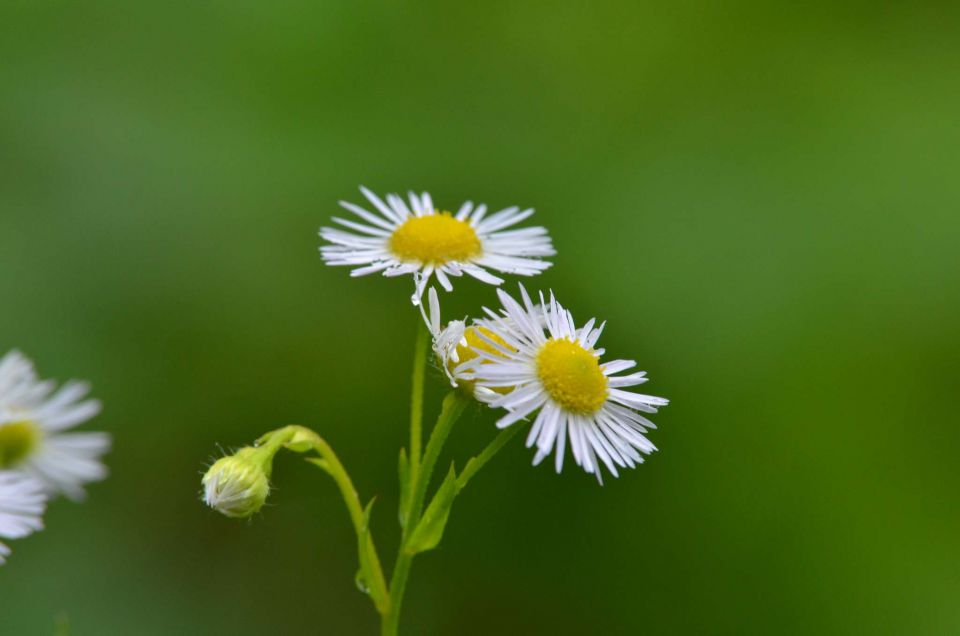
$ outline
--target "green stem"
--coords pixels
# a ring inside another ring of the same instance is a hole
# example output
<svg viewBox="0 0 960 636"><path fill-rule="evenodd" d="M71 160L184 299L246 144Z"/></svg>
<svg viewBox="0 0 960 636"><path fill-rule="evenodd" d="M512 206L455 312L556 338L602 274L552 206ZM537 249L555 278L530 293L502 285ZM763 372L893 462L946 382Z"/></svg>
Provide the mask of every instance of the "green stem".
<svg viewBox="0 0 960 636"><path fill-rule="evenodd" d="M381 631L381 636L397 636L398 632L401 606L414 555L405 552L401 544L389 587L390 603L387 613L382 616Z"/></svg>
<svg viewBox="0 0 960 636"><path fill-rule="evenodd" d="M518 422L501 431L485 448L481 453L469 461L464 470L457 478L457 491L462 490L473 476L491 459L523 428Z"/></svg>
<svg viewBox="0 0 960 636"><path fill-rule="evenodd" d="M266 434L258 440L258 449L273 455L280 446L285 446L290 450L301 453L309 449L314 450L323 460L314 462L328 473L333 478L341 492L353 525L359 535L364 526L363 508L356 490L346 470L329 444L312 430L299 425L290 425Z"/></svg>
<svg viewBox="0 0 960 636"><path fill-rule="evenodd" d="M325 460L323 467L334 480L341 492L349 513L352 522L358 535L363 531L365 524L363 509L359 496L348 474L329 444L318 436L313 443L314 450Z"/></svg>
<svg viewBox="0 0 960 636"><path fill-rule="evenodd" d="M426 356L430 335L424 322L419 320L415 346L412 379L410 417L410 456L411 478L416 474L420 461L422 437L422 425Z"/></svg>
<svg viewBox="0 0 960 636"><path fill-rule="evenodd" d="M444 398L442 409L435 426L432 431L424 452L422 464L412 476L410 485L412 492L401 541L389 588L389 606L382 618L382 636L396 636L398 632L401 606L414 556L406 551L406 543L408 536L417 525L421 517L423 505L430 479L444 444L457 420L470 402L470 398L459 392L453 391Z"/></svg>
<svg viewBox="0 0 960 636"><path fill-rule="evenodd" d="M358 539L361 563L361 568L367 568L371 590L370 595L378 611L382 614L386 612L389 600L385 579L376 549L367 527L367 518L356 489L349 475L332 448L325 440L308 428L297 425L290 425L263 435L258 442L263 453L275 453L282 446L293 452L302 453L312 450L318 454L320 458L307 458L308 461L321 468L331 476L339 488Z"/></svg>
<svg viewBox="0 0 960 636"><path fill-rule="evenodd" d="M331 476L339 487L347 507L358 538L358 548L361 570L365 572L370 596L376 608L382 615L390 609L389 592L377 552L368 527L369 517L364 511L357 492L348 474L333 450L326 441L314 434L310 439L311 446L323 459L314 462Z"/></svg>

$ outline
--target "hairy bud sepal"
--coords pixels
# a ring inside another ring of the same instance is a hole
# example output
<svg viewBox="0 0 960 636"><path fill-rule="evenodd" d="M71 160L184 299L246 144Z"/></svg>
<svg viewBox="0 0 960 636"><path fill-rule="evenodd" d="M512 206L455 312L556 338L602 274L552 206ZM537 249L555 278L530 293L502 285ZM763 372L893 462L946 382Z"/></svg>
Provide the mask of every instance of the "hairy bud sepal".
<svg viewBox="0 0 960 636"><path fill-rule="evenodd" d="M202 479L204 501L208 505L229 518L247 518L257 513L265 503L270 492L269 477L273 453L264 453L269 449L247 447L230 456L223 457L213 464Z"/></svg>

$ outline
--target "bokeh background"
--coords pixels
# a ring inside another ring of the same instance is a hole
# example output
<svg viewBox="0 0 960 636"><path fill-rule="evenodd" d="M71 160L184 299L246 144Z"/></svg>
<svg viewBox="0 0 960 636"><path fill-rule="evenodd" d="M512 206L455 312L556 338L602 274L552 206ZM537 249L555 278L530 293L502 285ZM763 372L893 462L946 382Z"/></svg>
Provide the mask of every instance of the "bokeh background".
<svg viewBox="0 0 960 636"><path fill-rule="evenodd" d="M601 487L583 473L530 467L531 453L515 442L460 497L442 547L416 562L402 623L406 634L960 634L960 430L957 417L960 368L960 49L956 3L813 2L545 3L232 2L3 2L0 22L0 348L24 349L46 376L90 378L106 410L90 427L114 434L110 480L92 487L87 504L52 504L44 532L21 542L0 574L0 634L51 634L58 624L72 635L373 634L377 617L351 581L356 568L351 528L331 481L291 455L278 462L272 506L249 524L221 518L198 502L199 476L210 458L283 423L313 426L336 446L364 497L378 496L373 525L387 562L396 544L396 452L405 441L410 358L417 319L407 280L360 279L320 264L316 231L362 183L382 192L427 188L444 208L465 200L535 207L560 251L554 268L530 285L553 289L581 320L596 315L610 322L602 344L616 357L635 357L652 376L648 392L672 398L651 438L661 449L647 464ZM458 424L448 455L462 461L493 436L492 413L476 412ZM443 299L447 316L463 316L495 301L492 289L468 280ZM435 415L443 384L435 370L429 379L428 415Z"/></svg>

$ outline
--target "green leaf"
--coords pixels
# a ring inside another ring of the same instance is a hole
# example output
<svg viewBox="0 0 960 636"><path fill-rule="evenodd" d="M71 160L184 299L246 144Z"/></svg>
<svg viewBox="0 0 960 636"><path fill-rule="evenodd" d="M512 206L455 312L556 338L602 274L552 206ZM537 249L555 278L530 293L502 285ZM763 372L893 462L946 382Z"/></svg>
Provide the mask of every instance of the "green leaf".
<svg viewBox="0 0 960 636"><path fill-rule="evenodd" d="M442 538L452 505L458 491L457 484L457 476L452 463L449 472L430 503L406 544L405 549L409 554L415 554L433 549L439 544Z"/></svg>
<svg viewBox="0 0 960 636"><path fill-rule="evenodd" d="M377 610L382 613L386 611L388 603L388 596L387 587L373 541L369 531L369 523L373 505L376 499L374 497L364 509L364 522L358 537L358 549L360 568L356 577L356 582L359 589L369 594Z"/></svg>
<svg viewBox="0 0 960 636"><path fill-rule="evenodd" d="M406 518L410 496L410 467L405 448L401 448L398 465L400 493L399 508L399 521L402 528L406 526Z"/></svg>

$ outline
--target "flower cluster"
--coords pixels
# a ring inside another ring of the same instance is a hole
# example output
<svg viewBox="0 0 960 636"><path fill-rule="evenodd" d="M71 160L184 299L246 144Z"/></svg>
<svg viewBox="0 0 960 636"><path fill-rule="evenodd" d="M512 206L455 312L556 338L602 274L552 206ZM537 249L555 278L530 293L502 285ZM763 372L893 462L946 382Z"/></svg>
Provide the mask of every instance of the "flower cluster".
<svg viewBox="0 0 960 636"><path fill-rule="evenodd" d="M618 375L637 366L634 360L601 361L604 349L595 348L604 326L591 319L578 328L571 313L550 292L548 301L541 291L535 303L521 284L521 303L499 289L500 310L483 309L485 317L442 323L436 290L428 288L428 310L420 309L429 330L439 365L452 383L491 407L507 411L496 423L501 428L532 419L526 446L536 446L534 465L553 453L555 468L560 473L568 445L576 464L602 481L601 464L616 477L620 468L632 468L657 448L645 436L655 426L646 416L669 402L665 399L623 390L647 382L645 371ZM390 275L415 274L414 302L418 302L432 273L446 290L451 290L448 275L471 274L483 281L499 286L501 278L477 274L479 266L527 276L540 273L551 265L540 257L555 255L550 238L542 227L500 231L532 215L512 207L483 219L487 207L466 202L455 217L435 209L429 194L410 194L410 210L399 195L388 194L385 202L366 188L360 189L384 218L345 201L340 204L372 225L340 219L333 220L366 236L323 227L320 235L334 244L320 248L324 260L331 265L363 265L352 273L357 276L378 271Z"/></svg>
<svg viewBox="0 0 960 636"><path fill-rule="evenodd" d="M647 381L645 372L634 372L634 360L602 360L604 349L596 347L604 327L593 318L578 326L570 312L558 303L553 293L531 296L521 284L518 299L498 289L500 308L444 323L433 278L445 291L452 291L452 279L464 274L498 287L504 280L491 272L533 276L552 266L545 258L556 254L544 227L513 228L534 213L514 206L487 216L487 206L464 203L455 215L435 207L431 195L410 193L407 200L393 193L382 198L361 187L374 212L346 201L340 204L359 220L333 218L342 228L321 227L321 255L326 264L353 267L353 277L379 272L390 277L412 275L414 300L424 321L414 351L409 447L400 449L398 466L400 539L389 584L369 524L375 497L364 506L351 478L329 444L314 431L294 424L261 435L255 443L213 463L202 478L204 503L229 517L248 518L262 509L269 494L272 462L281 449L302 454L337 483L356 533L359 568L354 580L380 613L383 636L398 635L400 612L413 557L440 545L455 499L479 471L528 423L527 447L535 447L534 465L552 455L557 473L561 471L568 447L575 463L602 483L601 465L612 475L643 462L644 456L656 450L646 435L655 425L646 417L668 401L628 390ZM441 452L457 420L473 400L501 412L496 424L500 430L483 450L460 466L452 462L431 498L427 495ZM446 396L427 443L423 445L423 402L425 369L430 343L436 362L453 388Z"/></svg>
<svg viewBox="0 0 960 636"><path fill-rule="evenodd" d="M110 449L110 438L105 432L66 432L96 415L101 409L98 401L86 398L90 388L85 383L72 381L57 389L56 382L39 379L31 361L17 351L10 351L0 361L0 539L18 539L42 528L42 517L48 499L61 494L78 502L85 497L84 484L105 478L107 471L100 458ZM9 548L0 543L0 564L9 553Z"/></svg>

